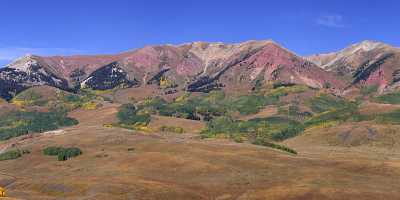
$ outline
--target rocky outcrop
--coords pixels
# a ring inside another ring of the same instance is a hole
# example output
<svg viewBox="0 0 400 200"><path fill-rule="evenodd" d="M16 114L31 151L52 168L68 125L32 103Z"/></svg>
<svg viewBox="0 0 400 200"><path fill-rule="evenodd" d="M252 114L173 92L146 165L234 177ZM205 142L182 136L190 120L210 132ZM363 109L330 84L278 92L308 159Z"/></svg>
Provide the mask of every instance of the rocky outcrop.
<svg viewBox="0 0 400 200"><path fill-rule="evenodd" d="M101 68L95 71L86 79L81 83L81 87L86 88L90 88L96 90L105 90L112 89L118 87L131 87L135 85L138 85L138 81L132 77L132 78L129 77L127 73L121 68L120 68L118 62L114 62Z"/></svg>
<svg viewBox="0 0 400 200"><path fill-rule="evenodd" d="M19 60L5 68L0 69L0 97L8 100L12 98L16 94L22 91L27 88L34 86L41 85L47 85L64 89L68 90L68 83L65 79L61 78L49 71L44 68L37 62L29 56L27 56Z"/></svg>
<svg viewBox="0 0 400 200"><path fill-rule="evenodd" d="M396 71L400 70L400 49L379 42L371 41L365 41L351 46L337 52L326 54L321 54L308 57L306 58L328 71L334 72L341 78L347 82L347 88L377 85L379 89L378 91L382 92L389 88L394 88L391 86L398 81Z"/></svg>

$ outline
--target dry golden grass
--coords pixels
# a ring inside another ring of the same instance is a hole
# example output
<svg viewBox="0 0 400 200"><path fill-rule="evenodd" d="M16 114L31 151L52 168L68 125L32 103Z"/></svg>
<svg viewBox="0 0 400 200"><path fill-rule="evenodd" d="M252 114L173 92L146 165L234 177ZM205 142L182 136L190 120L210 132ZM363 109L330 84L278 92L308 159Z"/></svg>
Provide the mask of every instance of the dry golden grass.
<svg viewBox="0 0 400 200"><path fill-rule="evenodd" d="M252 115L242 116L238 118L241 120L248 120L258 118L263 118L270 117L277 114L278 112L278 110L276 106L266 106L265 108L261 110L257 113Z"/></svg>
<svg viewBox="0 0 400 200"><path fill-rule="evenodd" d="M162 116L152 116L151 123L150 121L149 127L153 130L159 130L163 126L169 126L180 127L184 129L184 132L189 133L199 133L205 126L204 122L178 118Z"/></svg>
<svg viewBox="0 0 400 200"><path fill-rule="evenodd" d="M380 158L381 152L370 152L362 145L357 147L331 146L329 142L321 143L313 139L322 139L315 136L316 132L307 133L286 143L300 152L295 156L267 148L218 140L202 140L180 134L165 135L157 133L146 134L118 128L106 128L102 125L115 122L115 114L119 105L106 104L99 109L86 111L78 110L70 114L81 122L78 126L65 128L65 134L56 136L44 136L25 140L19 147L31 150L31 154L25 155L19 159L1 162L0 173L0 184L6 185L9 196L24 199L44 200L51 199L82 199L105 200L114 199L118 200L133 199L171 199L175 200L200 199L216 199L221 200L238 199L242 200L255 199L283 200L358 199L368 200L385 199L400 199L400 161L396 155L389 155L387 159ZM51 157L44 156L41 152L43 148L56 145L80 147L84 154L65 162L60 162ZM204 125L200 123L172 118L156 117L150 126L158 126L162 124L188 126L193 133ZM330 134L323 132L322 137ZM337 147L344 151L335 151Z"/></svg>
<svg viewBox="0 0 400 200"><path fill-rule="evenodd" d="M370 102L366 102L362 104L360 108L360 113L366 115L372 114L376 114L388 112L394 111L400 109L400 105L387 104L383 104Z"/></svg>

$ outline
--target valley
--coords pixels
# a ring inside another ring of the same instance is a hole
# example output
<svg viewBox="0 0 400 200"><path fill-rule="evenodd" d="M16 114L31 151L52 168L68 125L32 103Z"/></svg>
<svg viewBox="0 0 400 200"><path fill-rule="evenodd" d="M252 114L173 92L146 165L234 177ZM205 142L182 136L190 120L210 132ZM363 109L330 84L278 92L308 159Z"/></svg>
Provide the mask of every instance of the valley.
<svg viewBox="0 0 400 200"><path fill-rule="evenodd" d="M232 44L196 42L188 44L151 46L114 55L55 57L27 56L12 63L0 71L0 117L0 187L6 188L7 199L92 199L100 200L117 199L198 199L233 200L261 199L282 200L399 199L400 194L400 92L397 87L398 48L370 41L365 41L335 53L301 57L271 41L249 41L244 43Z"/></svg>

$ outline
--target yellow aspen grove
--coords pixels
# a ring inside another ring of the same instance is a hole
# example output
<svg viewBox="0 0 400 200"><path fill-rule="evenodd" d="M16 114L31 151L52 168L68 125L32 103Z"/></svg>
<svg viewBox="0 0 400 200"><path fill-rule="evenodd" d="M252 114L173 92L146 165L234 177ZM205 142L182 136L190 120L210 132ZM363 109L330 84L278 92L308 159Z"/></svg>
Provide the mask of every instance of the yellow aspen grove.
<svg viewBox="0 0 400 200"><path fill-rule="evenodd" d="M6 196L6 192L4 188L0 187L0 197L5 197Z"/></svg>

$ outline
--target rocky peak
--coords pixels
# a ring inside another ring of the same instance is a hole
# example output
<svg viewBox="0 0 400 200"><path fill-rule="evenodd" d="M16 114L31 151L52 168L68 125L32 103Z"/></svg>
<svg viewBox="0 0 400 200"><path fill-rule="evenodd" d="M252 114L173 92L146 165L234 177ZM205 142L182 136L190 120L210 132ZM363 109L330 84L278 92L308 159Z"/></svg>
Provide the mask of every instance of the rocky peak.
<svg viewBox="0 0 400 200"><path fill-rule="evenodd" d="M7 65L6 66L6 67L14 69L25 72L28 72L32 70L32 67L35 67L39 65L38 56L28 54L24 56L19 58L13 62Z"/></svg>
<svg viewBox="0 0 400 200"><path fill-rule="evenodd" d="M384 43L370 40L366 40L359 43L354 44L339 51L335 52L322 54L316 54L305 58L316 64L322 68L330 71L334 71L338 68L346 68L346 71L349 72L355 70L353 69L360 66L357 65L361 63L368 59L374 59L381 56L381 52L393 51L395 48L391 46Z"/></svg>
<svg viewBox="0 0 400 200"><path fill-rule="evenodd" d="M388 47L390 46L383 43L375 41L370 40L366 40L359 43L352 45L349 47L343 50L343 52L351 53L355 53L359 51L363 51L365 52L375 50L375 49Z"/></svg>

